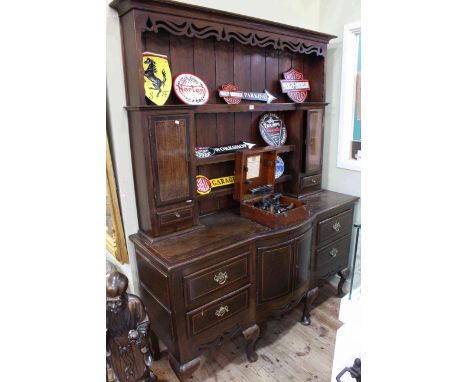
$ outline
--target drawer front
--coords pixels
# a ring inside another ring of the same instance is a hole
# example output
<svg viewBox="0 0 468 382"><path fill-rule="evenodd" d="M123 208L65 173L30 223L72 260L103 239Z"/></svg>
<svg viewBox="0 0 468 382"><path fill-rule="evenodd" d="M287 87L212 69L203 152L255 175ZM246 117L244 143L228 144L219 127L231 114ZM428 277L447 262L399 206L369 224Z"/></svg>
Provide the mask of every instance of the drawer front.
<svg viewBox="0 0 468 382"><path fill-rule="evenodd" d="M183 279L185 294L185 302L187 307L208 294L216 292L216 296L220 293L224 294L228 293L232 290L241 287L249 282L249 252L245 252L238 256L210 267L184 277Z"/></svg>
<svg viewBox="0 0 468 382"><path fill-rule="evenodd" d="M315 175L313 176L307 176L302 178L301 188L306 188L315 186L319 186L321 183L321 175Z"/></svg>
<svg viewBox="0 0 468 382"><path fill-rule="evenodd" d="M351 235L347 235L329 244L324 247L317 250L316 263L316 275L323 276L331 271L335 269L341 270L348 266L348 262L349 252Z"/></svg>
<svg viewBox="0 0 468 382"><path fill-rule="evenodd" d="M156 213L159 219L160 226L166 226L178 223L179 222L187 220L192 218L192 206L183 208L162 212L158 212Z"/></svg>
<svg viewBox="0 0 468 382"><path fill-rule="evenodd" d="M249 305L249 288L244 288L243 290L225 298L201 307L191 312L187 313L187 320L189 332L192 336L200 333L223 322L234 315L247 309Z"/></svg>
<svg viewBox="0 0 468 382"><path fill-rule="evenodd" d="M351 209L321 221L318 224L318 241L317 246L319 246L330 240L334 239L346 234L350 233L352 227L353 215L353 210Z"/></svg>

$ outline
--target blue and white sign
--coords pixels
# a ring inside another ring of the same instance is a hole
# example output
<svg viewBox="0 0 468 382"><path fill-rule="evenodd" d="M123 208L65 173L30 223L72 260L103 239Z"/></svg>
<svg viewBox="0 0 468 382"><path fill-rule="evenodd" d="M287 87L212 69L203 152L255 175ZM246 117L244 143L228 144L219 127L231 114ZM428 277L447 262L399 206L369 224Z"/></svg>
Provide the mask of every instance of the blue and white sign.
<svg viewBox="0 0 468 382"><path fill-rule="evenodd" d="M276 161L275 178L276 179L278 179L284 172L284 162L281 157L277 156Z"/></svg>

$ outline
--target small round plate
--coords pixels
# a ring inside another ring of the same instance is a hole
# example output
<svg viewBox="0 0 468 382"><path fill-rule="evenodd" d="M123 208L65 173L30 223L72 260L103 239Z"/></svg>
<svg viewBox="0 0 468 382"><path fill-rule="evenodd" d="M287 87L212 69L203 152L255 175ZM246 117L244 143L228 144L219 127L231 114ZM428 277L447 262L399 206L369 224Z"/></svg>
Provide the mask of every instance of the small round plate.
<svg viewBox="0 0 468 382"><path fill-rule="evenodd" d="M188 105L202 105L207 103L209 99L209 91L207 86L202 79L192 74L188 73L182 73L175 77L174 82L174 91L178 98L183 102Z"/></svg>
<svg viewBox="0 0 468 382"><path fill-rule="evenodd" d="M279 146L283 145L286 141L287 135L286 128L284 123L277 114L273 113L265 113L260 119L259 123L259 127L260 133L265 142L270 146Z"/></svg>
<svg viewBox="0 0 468 382"><path fill-rule="evenodd" d="M276 161L275 175L275 179L278 179L284 172L284 162L281 157L277 156Z"/></svg>

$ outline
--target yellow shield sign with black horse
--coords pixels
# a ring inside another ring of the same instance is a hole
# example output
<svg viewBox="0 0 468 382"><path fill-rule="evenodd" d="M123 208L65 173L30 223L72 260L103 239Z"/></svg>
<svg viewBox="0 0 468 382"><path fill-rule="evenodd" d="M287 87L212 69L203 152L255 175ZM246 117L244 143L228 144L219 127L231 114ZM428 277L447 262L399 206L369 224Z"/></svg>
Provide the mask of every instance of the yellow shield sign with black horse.
<svg viewBox="0 0 468 382"><path fill-rule="evenodd" d="M152 53L150 52L144 52L143 55L144 83L145 95L150 101L159 106L164 105L170 94L172 86L172 78L167 57L166 55Z"/></svg>

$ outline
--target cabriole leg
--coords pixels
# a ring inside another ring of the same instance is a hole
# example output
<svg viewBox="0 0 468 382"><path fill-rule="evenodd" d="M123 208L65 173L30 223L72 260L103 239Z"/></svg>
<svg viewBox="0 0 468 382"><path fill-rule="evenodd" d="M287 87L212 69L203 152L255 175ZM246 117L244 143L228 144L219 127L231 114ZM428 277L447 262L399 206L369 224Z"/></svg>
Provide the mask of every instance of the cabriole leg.
<svg viewBox="0 0 468 382"><path fill-rule="evenodd" d="M343 286L350 273L349 269L347 268L346 268L341 271L337 273L340 278L340 280L337 287L337 296L339 297L343 297L346 293L343 292Z"/></svg>
<svg viewBox="0 0 468 382"><path fill-rule="evenodd" d="M257 353L255 351L255 346L259 336L260 332L259 325L255 324L242 332L243 335L246 342L246 352L247 358L249 362L253 362L257 361L258 357Z"/></svg>
<svg viewBox="0 0 468 382"><path fill-rule="evenodd" d="M310 310L311 312L313 302L315 301L318 296L319 289L320 288L316 287L315 288L307 292L307 293L304 300L304 306L303 313L301 321L302 324L306 326L310 325L311 321L310 320Z"/></svg>
<svg viewBox="0 0 468 382"><path fill-rule="evenodd" d="M172 368L178 377L181 382L184 382L188 380L200 365L200 358L196 358L186 363L181 364L171 355L169 355L169 360Z"/></svg>

